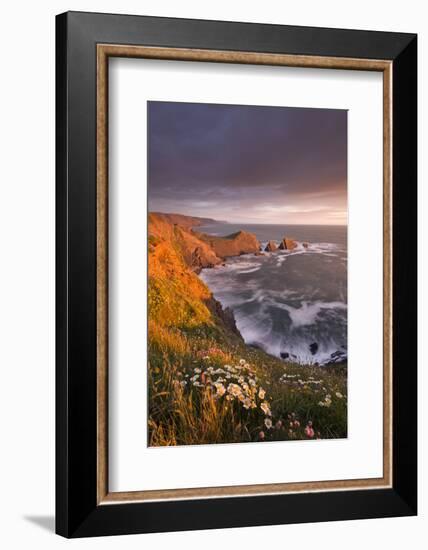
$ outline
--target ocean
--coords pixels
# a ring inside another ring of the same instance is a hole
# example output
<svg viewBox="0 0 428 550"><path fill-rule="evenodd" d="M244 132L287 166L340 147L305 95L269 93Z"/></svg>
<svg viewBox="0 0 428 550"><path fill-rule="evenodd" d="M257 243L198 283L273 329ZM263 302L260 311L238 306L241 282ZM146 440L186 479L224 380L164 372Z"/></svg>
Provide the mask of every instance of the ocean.
<svg viewBox="0 0 428 550"><path fill-rule="evenodd" d="M209 286L214 296L224 308L229 307L233 311L237 326L247 344L262 348L268 353L284 360L307 364L325 365L345 360L347 356L347 226L251 225L218 224L198 227L198 231L214 235L223 236L242 230L255 234L264 249L269 239L278 243L285 236L292 238L299 244L293 251L278 251L259 256L248 254L227 259L225 265L201 271L200 277ZM303 245L304 241L309 244L307 250Z"/></svg>

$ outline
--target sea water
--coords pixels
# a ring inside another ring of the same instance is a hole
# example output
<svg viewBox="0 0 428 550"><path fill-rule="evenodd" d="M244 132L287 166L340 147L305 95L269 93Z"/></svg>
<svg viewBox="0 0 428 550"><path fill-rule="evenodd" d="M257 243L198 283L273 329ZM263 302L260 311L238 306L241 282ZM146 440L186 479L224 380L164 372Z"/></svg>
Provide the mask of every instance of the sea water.
<svg viewBox="0 0 428 550"><path fill-rule="evenodd" d="M288 361L323 365L345 360L347 352L347 228L343 226L252 225L216 224L216 225L197 227L198 231L213 235L224 236L240 230L254 233L264 249L269 239L278 244L283 237L293 238L299 246L291 251L266 252L261 256L247 254L227 259L224 266L202 270L200 276L224 308L228 307L233 311L237 326L247 344L260 347L270 354ZM303 247L303 243L308 243L308 248Z"/></svg>

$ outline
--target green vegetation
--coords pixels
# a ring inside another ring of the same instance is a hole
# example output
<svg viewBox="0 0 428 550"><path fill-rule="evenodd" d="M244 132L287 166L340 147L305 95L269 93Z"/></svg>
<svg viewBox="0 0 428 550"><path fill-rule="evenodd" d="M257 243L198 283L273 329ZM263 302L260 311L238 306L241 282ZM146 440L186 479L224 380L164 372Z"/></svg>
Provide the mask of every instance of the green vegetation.
<svg viewBox="0 0 428 550"><path fill-rule="evenodd" d="M171 230L166 238L159 234L150 236L149 243L149 431L149 444L154 446L306 439L344 438L347 434L347 374L346 365L327 367L304 366L285 362L270 356L260 350L247 346L225 317L206 286L186 264L180 248L171 236Z"/></svg>

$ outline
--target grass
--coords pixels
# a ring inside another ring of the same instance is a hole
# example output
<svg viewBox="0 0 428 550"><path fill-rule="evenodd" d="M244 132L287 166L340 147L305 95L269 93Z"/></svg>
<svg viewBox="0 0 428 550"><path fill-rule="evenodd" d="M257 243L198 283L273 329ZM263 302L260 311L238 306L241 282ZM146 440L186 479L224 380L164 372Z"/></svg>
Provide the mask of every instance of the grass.
<svg viewBox="0 0 428 550"><path fill-rule="evenodd" d="M286 440L342 438L347 436L347 365L327 367L304 366L285 362L270 356L260 350L247 346L240 337L228 328L212 306L213 299L208 288L186 265L178 247L169 241L151 239L149 243L149 344L148 348L149 370L149 445L156 446Z"/></svg>

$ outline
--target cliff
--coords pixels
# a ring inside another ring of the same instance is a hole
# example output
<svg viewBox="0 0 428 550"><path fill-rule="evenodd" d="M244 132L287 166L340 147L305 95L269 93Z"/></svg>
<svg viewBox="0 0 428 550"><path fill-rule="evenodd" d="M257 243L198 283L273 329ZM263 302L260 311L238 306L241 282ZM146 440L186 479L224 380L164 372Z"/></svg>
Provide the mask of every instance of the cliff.
<svg viewBox="0 0 428 550"><path fill-rule="evenodd" d="M227 257L236 256L246 253L254 253L260 251L260 245L255 235L242 231L223 237L212 236L196 232L191 228L205 223L206 219L173 214L150 213L148 222L149 240L149 252L156 240L166 241L170 246L174 246L180 251L187 266L196 272L205 267L213 267L221 263Z"/></svg>
<svg viewBox="0 0 428 550"><path fill-rule="evenodd" d="M219 264L226 256L259 251L259 243L253 234L240 232L221 238L193 232L199 219L150 213L149 217L148 262L148 437L150 446L161 446L284 440L341 437L347 437L346 396L346 368L339 364L327 368L296 365L268 355L263 350L246 345L237 329L232 311L223 308L197 274L201 267Z"/></svg>
<svg viewBox="0 0 428 550"><path fill-rule="evenodd" d="M236 328L233 316L230 310L223 310L219 302L215 300L207 286L196 275L202 267L212 267L223 262L210 245L187 228L199 219L175 215L176 223L171 223L169 216L150 212L148 222L149 241L148 246L149 289L148 287L151 333L156 332L156 326L173 328L188 331L197 327L204 331L222 333L226 339L235 338L242 339Z"/></svg>
<svg viewBox="0 0 428 550"><path fill-rule="evenodd" d="M225 223L209 218L188 216L180 214L172 213L166 213L154 212L150 214L164 221L171 224L176 224L187 229L203 225L213 225L219 223Z"/></svg>

